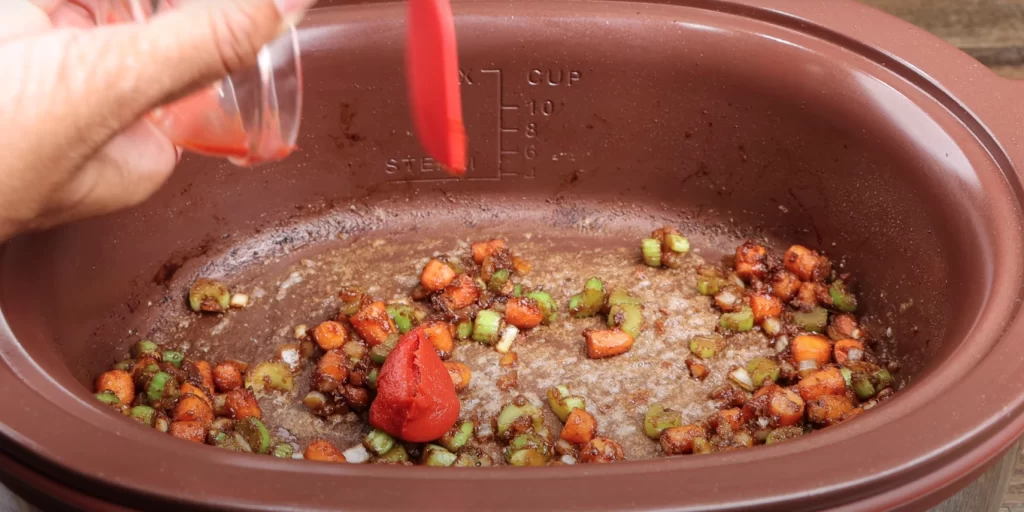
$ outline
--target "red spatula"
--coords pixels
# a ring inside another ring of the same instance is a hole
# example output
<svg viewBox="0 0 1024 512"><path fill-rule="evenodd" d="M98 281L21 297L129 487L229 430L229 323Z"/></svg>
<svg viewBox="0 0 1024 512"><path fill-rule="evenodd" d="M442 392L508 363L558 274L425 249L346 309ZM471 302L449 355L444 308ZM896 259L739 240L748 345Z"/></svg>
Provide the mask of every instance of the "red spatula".
<svg viewBox="0 0 1024 512"><path fill-rule="evenodd" d="M461 175L466 171L467 145L462 116L455 31L451 7L448 0L408 0L408 18L406 60L406 77L414 128L419 141L428 155L438 161L452 174Z"/></svg>

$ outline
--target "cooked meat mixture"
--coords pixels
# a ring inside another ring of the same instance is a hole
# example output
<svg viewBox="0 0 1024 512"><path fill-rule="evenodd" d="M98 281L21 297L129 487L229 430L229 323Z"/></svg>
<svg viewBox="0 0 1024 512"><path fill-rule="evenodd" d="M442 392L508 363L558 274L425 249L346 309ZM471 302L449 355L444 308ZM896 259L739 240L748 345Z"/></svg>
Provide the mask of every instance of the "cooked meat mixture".
<svg viewBox="0 0 1024 512"><path fill-rule="evenodd" d="M871 335L861 326L852 276L838 271L824 254L796 244L780 255L751 240L738 247L727 265L710 264L690 250L690 240L669 226L643 237L637 249L556 248L529 237L512 246L500 237L446 248L424 242L414 248L429 253L411 262L412 247L372 240L309 260L289 270L278 282L248 287L249 294L233 293L225 283L206 278L196 279L186 299L193 314L167 333L163 342L137 341L130 355L95 380L96 398L132 419L184 440L240 451L330 462L412 464L439 466L542 465L596 463L731 450L786 441L851 419L894 395L892 365L879 357ZM259 340L244 321L231 321L246 308L275 319L275 304L302 299L306 317L284 319L286 328L257 335L274 341L272 357L265 348L224 355L217 339ZM371 265L347 265L345 254L353 250L381 256Z"/></svg>

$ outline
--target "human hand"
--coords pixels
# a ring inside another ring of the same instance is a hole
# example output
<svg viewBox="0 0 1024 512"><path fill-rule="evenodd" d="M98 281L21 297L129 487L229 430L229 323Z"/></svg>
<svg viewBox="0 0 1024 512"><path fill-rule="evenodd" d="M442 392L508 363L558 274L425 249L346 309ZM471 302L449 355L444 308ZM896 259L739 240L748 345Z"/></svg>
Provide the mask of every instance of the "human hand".
<svg viewBox="0 0 1024 512"><path fill-rule="evenodd" d="M102 4L120 0L0 0L0 61L5 69L0 89L0 242L24 231L50 227L60 223L111 212L144 201L166 181L180 157L180 150L143 118L147 112L255 63L259 48L273 40L290 23L297 22L317 0L199 0L153 18L149 23L94 26L92 13Z"/></svg>

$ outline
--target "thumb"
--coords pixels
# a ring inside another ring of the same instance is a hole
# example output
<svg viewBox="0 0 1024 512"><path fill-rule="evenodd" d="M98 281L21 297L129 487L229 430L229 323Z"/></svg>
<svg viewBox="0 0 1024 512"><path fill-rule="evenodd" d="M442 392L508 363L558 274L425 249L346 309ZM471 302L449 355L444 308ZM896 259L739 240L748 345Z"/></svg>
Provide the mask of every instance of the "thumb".
<svg viewBox="0 0 1024 512"><path fill-rule="evenodd" d="M174 10L160 13L145 24L127 24L108 26L97 29L103 36L83 38L81 52L100 68L92 69L89 75L96 82L82 89L105 92L92 96L93 107L89 110L102 118L96 120L107 126L126 127L150 110L235 72L255 65L260 48L272 41L291 23L297 22L317 0L205 0L189 2Z"/></svg>

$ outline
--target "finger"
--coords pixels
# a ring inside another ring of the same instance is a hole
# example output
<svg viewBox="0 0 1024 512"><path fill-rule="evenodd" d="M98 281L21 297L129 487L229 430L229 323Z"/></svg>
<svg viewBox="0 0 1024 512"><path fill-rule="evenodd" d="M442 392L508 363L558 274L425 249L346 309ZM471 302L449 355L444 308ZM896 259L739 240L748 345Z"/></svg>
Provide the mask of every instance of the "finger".
<svg viewBox="0 0 1024 512"><path fill-rule="evenodd" d="M52 24L59 27L75 27L82 28L95 25L97 16L93 9L102 5L107 5L113 0L29 0L47 14Z"/></svg>
<svg viewBox="0 0 1024 512"><path fill-rule="evenodd" d="M47 12L28 0L5 0L5 4L2 8L2 22L0 22L0 42L36 34L52 27Z"/></svg>
<svg viewBox="0 0 1024 512"><path fill-rule="evenodd" d="M170 176L177 162L178 151L173 144L148 121L142 120L137 122L109 142L99 153L109 162L103 168L98 170L94 190L89 202L95 210L89 213L104 213L140 203L156 191Z"/></svg>
<svg viewBox="0 0 1024 512"><path fill-rule="evenodd" d="M148 122L143 120L136 123L114 138L98 151L72 180L64 185L58 197L52 199L50 208L45 212L35 227L45 228L72 220L108 213L140 203L153 194L170 176L178 160L178 151L167 138Z"/></svg>
<svg viewBox="0 0 1024 512"><path fill-rule="evenodd" d="M274 39L282 31L284 20L300 16L316 0L211 0L187 3L183 7L158 15L145 25L132 24L104 27L92 31L75 50L77 57L68 60L77 63L87 62L90 70L84 90L102 92L91 99L93 106L90 112L109 121L112 114L120 124L126 125L153 108L196 88L207 85L228 74L254 65L260 48Z"/></svg>
<svg viewBox="0 0 1024 512"><path fill-rule="evenodd" d="M87 28L95 25L97 21L97 16L87 6L71 2L60 2L48 11L53 25L57 27L66 27Z"/></svg>
<svg viewBox="0 0 1024 512"><path fill-rule="evenodd" d="M48 14L50 14L69 2L69 0L28 0L29 2L34 4Z"/></svg>

